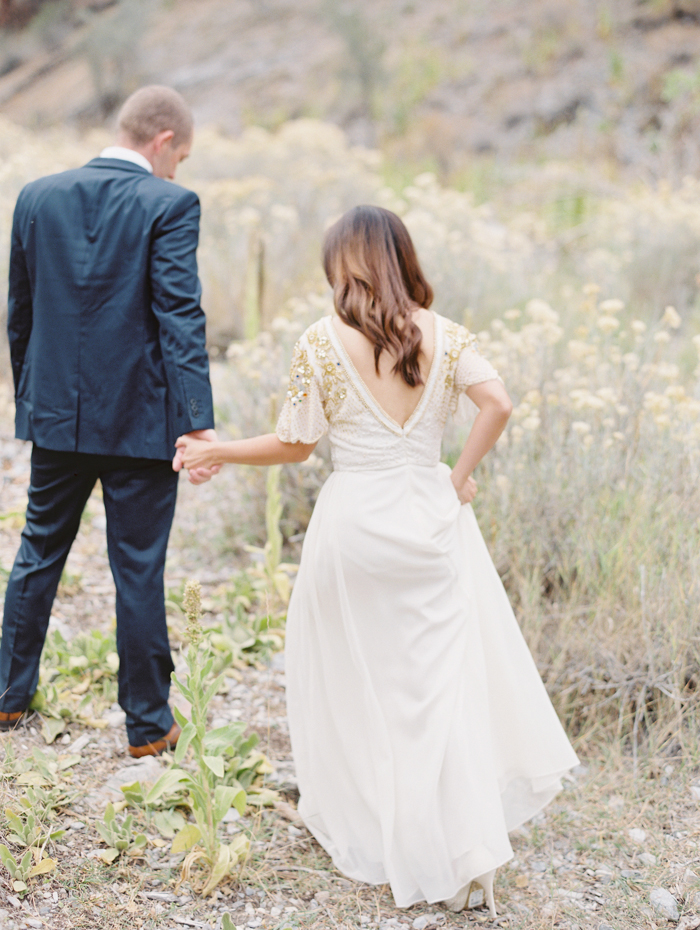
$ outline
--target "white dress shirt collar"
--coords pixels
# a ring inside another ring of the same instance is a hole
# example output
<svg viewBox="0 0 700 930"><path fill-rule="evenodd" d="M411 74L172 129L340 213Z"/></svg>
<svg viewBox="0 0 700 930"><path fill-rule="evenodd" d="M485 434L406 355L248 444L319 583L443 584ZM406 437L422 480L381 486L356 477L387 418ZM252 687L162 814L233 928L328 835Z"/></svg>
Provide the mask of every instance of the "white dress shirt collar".
<svg viewBox="0 0 700 930"><path fill-rule="evenodd" d="M131 149L119 146L111 146L104 149L100 154L100 158L119 159L129 161L146 169L149 173L153 173L153 168L149 161L141 154Z"/></svg>

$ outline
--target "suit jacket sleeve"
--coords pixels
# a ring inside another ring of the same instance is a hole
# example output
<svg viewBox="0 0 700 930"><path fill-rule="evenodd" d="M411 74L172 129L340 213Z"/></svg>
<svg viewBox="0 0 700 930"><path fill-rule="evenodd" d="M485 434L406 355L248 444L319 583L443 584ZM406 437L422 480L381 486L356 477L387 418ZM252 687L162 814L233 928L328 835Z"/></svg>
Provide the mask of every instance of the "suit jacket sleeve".
<svg viewBox="0 0 700 930"><path fill-rule="evenodd" d="M212 396L209 378L209 366L205 343L205 316L200 305L201 289L197 271L196 252L198 242L200 209L198 197L192 191L183 191L183 196L174 199L156 225L152 242L151 265L152 309L159 322L161 347L168 371L171 389L175 390L185 408L184 415L186 431L213 428L214 424Z"/></svg>
<svg viewBox="0 0 700 930"><path fill-rule="evenodd" d="M32 298L30 281L25 254L20 233L21 194L15 209L12 229L9 274L8 319L8 336L15 391L15 395L18 389L32 327Z"/></svg>

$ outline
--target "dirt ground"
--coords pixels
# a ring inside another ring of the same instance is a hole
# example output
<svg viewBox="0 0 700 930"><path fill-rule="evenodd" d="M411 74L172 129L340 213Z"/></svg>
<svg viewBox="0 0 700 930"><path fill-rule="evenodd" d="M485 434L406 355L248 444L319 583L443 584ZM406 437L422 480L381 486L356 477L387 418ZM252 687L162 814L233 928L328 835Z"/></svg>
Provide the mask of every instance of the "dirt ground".
<svg viewBox="0 0 700 930"><path fill-rule="evenodd" d="M228 825L229 832L242 829L252 833L252 854L237 877L204 901L184 883L178 884L182 856L172 856L167 845L153 832L142 856L106 865L96 856L103 845L94 827L119 780L154 779L164 762L152 760L144 766L128 758L121 713L113 706L100 729L71 725L52 747L59 755L80 754L80 761L64 772L64 782L73 798L60 817L67 834L48 849L59 862L56 871L32 883L30 893L22 899L12 893L8 873L0 867L0 929L7 930L30 928L109 930L118 928L218 930L227 910L238 928L329 930L335 928L412 928L420 930L491 926L525 930L592 928L596 930L637 930L665 925L690 930L700 926L700 773L690 760L675 758L640 760L636 776L631 762L611 749L608 755L585 759L546 812L512 835L515 856L498 874L495 886L500 917L493 923L482 906L454 915L436 904L395 909L388 887L372 887L349 881L335 870L327 856L294 817L296 790L285 712L283 655L277 654L267 667L246 669L216 701L215 721L243 719L257 732L274 769L268 783L284 796L286 803ZM113 587L107 561L101 500L94 494L67 567L81 581L60 590L51 621L67 637L87 628L109 629L114 616ZM167 586L177 588L185 577L198 577L206 595L225 578L227 564L188 545L209 508L221 505L215 486L195 490L183 480L167 570ZM0 417L0 567L9 569L17 546L28 481L29 447L14 440L6 411ZM24 759L37 747L46 749L36 717L23 728L0 739L6 772L12 757ZM672 894L679 913L672 921L652 906L660 888ZM18 791L7 778L0 799L4 808Z"/></svg>

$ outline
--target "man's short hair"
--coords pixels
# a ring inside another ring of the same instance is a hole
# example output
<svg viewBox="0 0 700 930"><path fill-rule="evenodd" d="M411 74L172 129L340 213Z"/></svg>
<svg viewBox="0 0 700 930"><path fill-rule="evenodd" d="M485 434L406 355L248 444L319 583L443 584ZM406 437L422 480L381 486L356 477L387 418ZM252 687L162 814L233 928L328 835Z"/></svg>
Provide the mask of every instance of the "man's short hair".
<svg viewBox="0 0 700 930"><path fill-rule="evenodd" d="M137 90L125 101L119 113L118 122L119 129L138 145L145 145L159 133L168 129L173 131L173 145L177 146L188 142L192 138L193 128L193 119L191 111L184 99L178 92L166 86L158 85L150 85Z"/></svg>

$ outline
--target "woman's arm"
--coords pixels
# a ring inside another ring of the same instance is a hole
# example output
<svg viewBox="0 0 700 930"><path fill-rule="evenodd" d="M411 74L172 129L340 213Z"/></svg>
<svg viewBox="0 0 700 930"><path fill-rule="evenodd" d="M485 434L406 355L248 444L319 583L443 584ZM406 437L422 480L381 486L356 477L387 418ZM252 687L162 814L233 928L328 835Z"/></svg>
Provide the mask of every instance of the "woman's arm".
<svg viewBox="0 0 700 930"><path fill-rule="evenodd" d="M209 468L228 463L254 465L266 465L281 464L306 461L317 444L291 443L283 443L275 433L240 440L207 442L193 439L186 435L179 437L175 444L178 450L173 463L174 470L178 471L183 467L190 469Z"/></svg>
<svg viewBox="0 0 700 930"><path fill-rule="evenodd" d="M501 434L512 411L512 403L502 383L497 380L490 380L470 386L466 393L479 409L468 438L451 475L452 482L462 503L470 503L476 492L476 484L471 476L475 467L494 445Z"/></svg>

